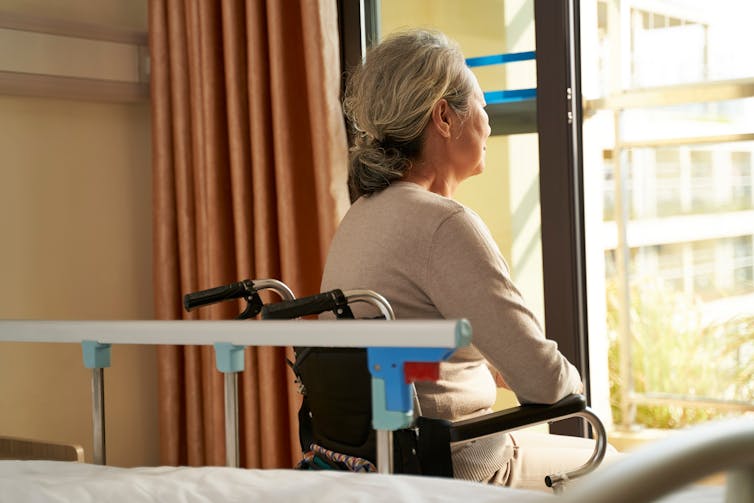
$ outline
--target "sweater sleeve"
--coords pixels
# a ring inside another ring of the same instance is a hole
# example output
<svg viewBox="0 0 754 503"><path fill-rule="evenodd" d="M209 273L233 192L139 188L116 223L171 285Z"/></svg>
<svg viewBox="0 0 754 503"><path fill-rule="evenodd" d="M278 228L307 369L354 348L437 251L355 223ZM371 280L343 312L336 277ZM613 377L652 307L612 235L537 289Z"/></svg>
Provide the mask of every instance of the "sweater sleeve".
<svg viewBox="0 0 754 503"><path fill-rule="evenodd" d="M444 318L467 318L472 325L472 343L498 371L522 403L552 403L580 389L580 378L576 369L559 351L555 342L547 339L534 315L525 305L520 293L510 279L507 267L500 252L483 223L466 209L455 213L443 221L434 233L425 272L428 296Z"/></svg>

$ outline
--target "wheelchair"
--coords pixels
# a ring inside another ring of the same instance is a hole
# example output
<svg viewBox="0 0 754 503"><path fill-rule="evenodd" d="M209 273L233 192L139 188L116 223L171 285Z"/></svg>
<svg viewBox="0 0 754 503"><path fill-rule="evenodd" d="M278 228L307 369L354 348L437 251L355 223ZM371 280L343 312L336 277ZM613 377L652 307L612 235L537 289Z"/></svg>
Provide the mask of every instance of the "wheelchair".
<svg viewBox="0 0 754 503"><path fill-rule="evenodd" d="M296 376L303 399L299 414L299 438L304 458L299 469L329 469L359 471L374 471L379 457L380 438L372 428L371 375L368 369L366 350L361 348L295 347L295 361L288 363ZM547 405L529 404L456 422L421 416L414 391L415 419L412 427L393 432L390 446L392 471L398 473L448 477L453 477L451 445L462 443L543 423L548 423L574 417L582 417L591 425L596 446L590 458L582 465L567 473L554 473L546 476L545 483L556 492L561 491L566 481L585 475L598 467L607 449L605 429L601 421L587 405L583 395L569 395L556 403ZM311 296L265 305L261 311L262 319L290 319L332 312L338 320L354 318L350 303L365 302L377 307L382 314L378 318L390 320L395 318L387 300L377 293L367 290L340 291L334 290Z"/></svg>
<svg viewBox="0 0 754 503"><path fill-rule="evenodd" d="M385 440L372 427L371 376L368 368L366 350L362 348L294 347L295 362L288 362L294 373L303 398L299 414L299 438L304 458L298 469L328 469L375 472L380 452L387 452L390 472L453 478L451 445L458 444L531 426L582 416L591 426L595 441L595 449L587 462L569 472L546 475L545 484L557 492L561 491L566 481L585 475L598 467L604 457L607 447L605 429L599 418L590 410L583 395L570 395L554 404L528 404L456 422L421 416L418 399L414 391L414 421L412 427L392 432ZM377 319L394 320L395 316L389 302L379 294L369 290L331 291L297 299L285 284L274 279L246 280L188 294L184 298L184 305L187 310L223 301L242 299L246 301L246 306L236 319L250 319L261 313L263 319L292 319L332 312L337 319L354 319L351 303L365 302L375 306L381 314ZM257 293L265 289L274 290L284 301L265 305ZM237 449L229 449L229 466L237 466ZM226 396L233 385L234 375L226 375Z"/></svg>

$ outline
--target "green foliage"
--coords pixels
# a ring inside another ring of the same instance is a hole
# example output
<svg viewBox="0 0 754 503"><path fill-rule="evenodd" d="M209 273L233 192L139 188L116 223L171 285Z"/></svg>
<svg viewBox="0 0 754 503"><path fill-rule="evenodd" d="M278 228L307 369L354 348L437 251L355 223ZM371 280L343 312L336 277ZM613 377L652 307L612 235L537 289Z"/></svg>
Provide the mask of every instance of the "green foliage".
<svg viewBox="0 0 754 503"><path fill-rule="evenodd" d="M701 306L699 302L669 288L658 279L651 278L633 282L630 289L631 306L630 310L632 339L631 356L634 390L638 393L648 392L742 401L754 401L754 314L734 319L710 322L703 319ZM677 428L721 417L729 412L711 407L691 407L671 405L638 405L635 422L648 428ZM607 308L609 347L609 367L612 411L616 424L621 422L620 398L622 386L619 367L620 348L618 332L618 289L613 281L607 287Z"/></svg>

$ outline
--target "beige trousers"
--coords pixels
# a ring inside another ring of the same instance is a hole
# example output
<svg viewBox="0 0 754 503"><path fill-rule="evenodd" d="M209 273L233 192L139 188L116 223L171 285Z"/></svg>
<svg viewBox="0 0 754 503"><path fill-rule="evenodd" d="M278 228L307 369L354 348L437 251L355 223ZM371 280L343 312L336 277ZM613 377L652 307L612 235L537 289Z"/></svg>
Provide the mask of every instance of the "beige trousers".
<svg viewBox="0 0 754 503"><path fill-rule="evenodd" d="M508 465L496 473L490 478L489 483L524 489L551 491L545 484L544 480L546 475L570 471L580 466L589 459L594 449L594 440L589 439L534 432L524 430L510 433L514 446L514 454ZM609 446L602 466L611 463L621 456L614 448Z"/></svg>

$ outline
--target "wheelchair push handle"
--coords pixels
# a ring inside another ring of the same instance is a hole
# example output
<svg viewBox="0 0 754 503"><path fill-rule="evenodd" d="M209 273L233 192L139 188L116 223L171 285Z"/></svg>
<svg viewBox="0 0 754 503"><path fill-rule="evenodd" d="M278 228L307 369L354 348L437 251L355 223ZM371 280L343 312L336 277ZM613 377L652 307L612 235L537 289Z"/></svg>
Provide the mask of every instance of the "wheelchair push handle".
<svg viewBox="0 0 754 503"><path fill-rule="evenodd" d="M247 297L256 293L256 289L252 280L245 280L187 294L184 297L184 308L188 311L194 308L223 301Z"/></svg>
<svg viewBox="0 0 754 503"><path fill-rule="evenodd" d="M262 319L292 319L305 316L316 315L324 312L331 311L338 313L338 311L345 312L348 303L346 298L341 290L334 290L296 299L264 306L262 310Z"/></svg>
<svg viewBox="0 0 754 503"><path fill-rule="evenodd" d="M320 314L331 310L339 318L353 318L349 304L356 302L367 302L377 307L384 318L389 319L395 319L392 309L386 299L375 292L367 290L353 290L344 292L339 289L333 290L310 296L264 306L262 312L262 319L292 319L300 317Z"/></svg>
<svg viewBox="0 0 754 503"><path fill-rule="evenodd" d="M242 298L249 300L259 292L266 289L270 289L276 292L282 299L287 300L295 298L289 287L280 281L272 279L258 279L254 280L246 279L240 281L187 294L184 297L184 307L188 311L194 308L224 301Z"/></svg>

